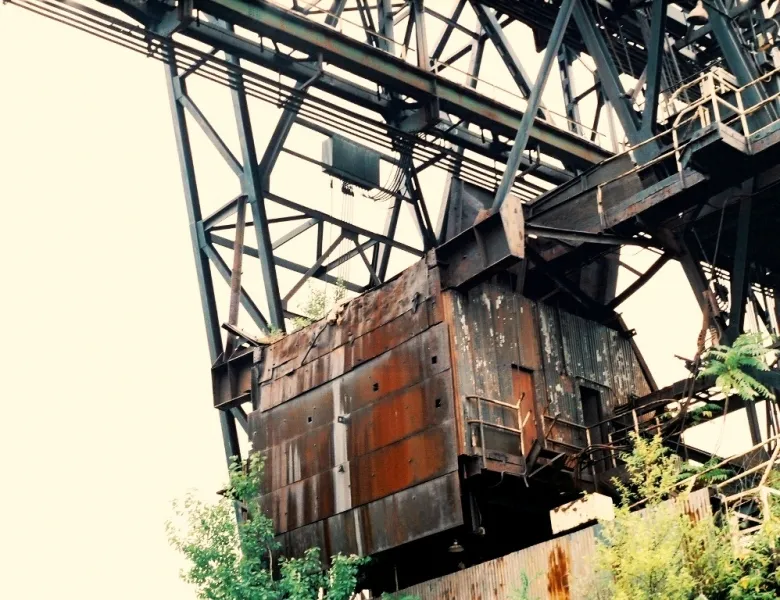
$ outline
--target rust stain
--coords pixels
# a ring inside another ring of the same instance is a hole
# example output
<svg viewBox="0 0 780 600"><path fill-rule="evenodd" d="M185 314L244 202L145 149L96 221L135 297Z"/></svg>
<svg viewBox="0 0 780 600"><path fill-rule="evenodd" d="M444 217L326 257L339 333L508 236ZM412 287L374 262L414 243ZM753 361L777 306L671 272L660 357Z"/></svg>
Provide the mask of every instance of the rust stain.
<svg viewBox="0 0 780 600"><path fill-rule="evenodd" d="M550 553L548 559L548 583L547 587L548 593L549 600L571 600L569 588L569 558L565 549L557 543L554 548Z"/></svg>

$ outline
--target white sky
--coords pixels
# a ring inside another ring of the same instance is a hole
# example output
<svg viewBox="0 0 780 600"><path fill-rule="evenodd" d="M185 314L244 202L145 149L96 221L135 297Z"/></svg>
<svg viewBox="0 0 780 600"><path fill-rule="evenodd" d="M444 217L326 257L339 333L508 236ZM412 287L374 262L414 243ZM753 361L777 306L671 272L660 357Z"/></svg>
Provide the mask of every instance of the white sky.
<svg viewBox="0 0 780 600"><path fill-rule="evenodd" d="M209 364L162 64L9 5L0 8L0 194L7 218L0 244L6 284L2 299L3 365L3 417L0 421L0 459L4 484L0 554L4 596L18 600L79 597L84 600L157 598L191 600L195 594L178 580L179 559L166 543L163 524L170 515L170 501L194 487L209 495L223 483L224 461L217 415L211 404ZM674 354L691 356L700 324L699 314L677 265L669 265L622 309L661 385L685 375ZM216 159L198 166L207 170L202 193L221 203L235 194L223 184L226 168ZM283 163L277 178L292 181L291 195L312 185L292 164ZM275 123L275 110L254 117L259 136ZM646 267L653 258L644 253L630 259L633 265Z"/></svg>

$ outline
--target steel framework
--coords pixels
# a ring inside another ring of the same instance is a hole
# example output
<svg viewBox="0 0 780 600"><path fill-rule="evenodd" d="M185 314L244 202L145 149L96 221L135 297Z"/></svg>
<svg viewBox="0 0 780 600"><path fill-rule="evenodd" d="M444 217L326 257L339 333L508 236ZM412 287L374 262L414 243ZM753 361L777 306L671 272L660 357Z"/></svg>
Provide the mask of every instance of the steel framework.
<svg viewBox="0 0 780 600"><path fill-rule="evenodd" d="M524 202L527 264L517 271L518 288L530 297L558 302L618 328L625 328L615 310L670 260L680 261L704 314L705 330L724 341L736 337L750 313L760 329L777 333L780 254L773 250L779 212L773 191L778 179L778 33L773 6L753 0L706 0L707 24L695 26L685 21L693 0L436 0L289 0L7 0L11 3L164 62L210 356L214 366L225 363L238 349L256 344L256 338L287 328L306 284L313 280L359 293L386 281L408 263L470 228L479 210L497 212L510 194ZM378 152L387 182L356 198L345 174L331 170L331 192L324 186L302 198L292 198L277 186L281 159L316 168L328 166L306 145L291 141L298 130L309 140L343 137ZM236 178L239 194L217 206L205 207L198 185L204 166L193 154L193 128L201 131ZM222 86L231 96L237 141L213 125L187 88L193 75ZM658 252L658 260L621 293L615 293L620 247L634 244ZM241 401L219 407L227 457L240 454L237 426L249 428ZM281 113L267 140L257 135L258 107L266 114ZM323 197L338 192L359 214L327 207ZM444 195L435 220L431 197L437 189ZM402 226L405 205L415 233ZM750 423L755 442L759 432L754 411Z"/></svg>

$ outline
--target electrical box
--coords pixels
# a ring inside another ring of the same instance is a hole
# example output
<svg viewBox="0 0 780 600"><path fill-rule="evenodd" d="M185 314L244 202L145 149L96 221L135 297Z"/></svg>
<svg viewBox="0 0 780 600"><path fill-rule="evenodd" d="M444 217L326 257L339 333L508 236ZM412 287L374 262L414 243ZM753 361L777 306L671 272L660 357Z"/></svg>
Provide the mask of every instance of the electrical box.
<svg viewBox="0 0 780 600"><path fill-rule="evenodd" d="M373 189L379 186L379 168L380 156L378 152L339 136L332 136L324 141L323 145L322 160L325 172L348 183L364 189Z"/></svg>

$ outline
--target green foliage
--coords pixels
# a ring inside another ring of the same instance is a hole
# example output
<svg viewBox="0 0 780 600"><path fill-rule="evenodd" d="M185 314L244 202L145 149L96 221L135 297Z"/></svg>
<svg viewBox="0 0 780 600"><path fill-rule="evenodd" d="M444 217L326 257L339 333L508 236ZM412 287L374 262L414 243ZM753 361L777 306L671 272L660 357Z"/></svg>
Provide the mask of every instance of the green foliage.
<svg viewBox="0 0 780 600"><path fill-rule="evenodd" d="M318 289L309 286L309 294L305 301L298 307L303 316L293 319L293 328L296 330L306 327L316 321L325 318L333 306L343 300L346 295L346 288L343 281L339 280L336 285L332 297L328 292L328 288Z"/></svg>
<svg viewBox="0 0 780 600"><path fill-rule="evenodd" d="M734 474L733 470L721 467L715 468L720 461L716 458L712 458L702 465L695 465L687 461L681 465L678 477L678 482L696 476L696 488L700 487L712 485L726 480Z"/></svg>
<svg viewBox="0 0 780 600"><path fill-rule="evenodd" d="M633 448L633 452L621 454L621 459L625 462L625 466L628 476L628 484L616 479L612 481L621 495L621 505L627 507L637 500L644 500L648 505L656 504L665 499L676 481L679 470L679 460L664 447L662 438L658 435L648 440L631 431L630 438Z"/></svg>
<svg viewBox="0 0 780 600"><path fill-rule="evenodd" d="M234 460L230 468L230 482L222 500L210 505L187 495L183 503L174 503L177 522L168 522L167 531L171 544L185 556L188 566L182 573L182 579L196 587L198 598L205 600L317 600L322 588L325 600L349 600L355 593L358 569L367 560L356 556L334 555L329 569L323 570L319 549L309 549L301 559L280 559L278 566L279 578L274 577L274 553L277 549L271 520L263 514L259 502L259 495L263 461L255 453L245 466ZM235 506L240 506L246 517L237 525L235 517Z"/></svg>
<svg viewBox="0 0 780 600"><path fill-rule="evenodd" d="M626 461L629 478L628 484L619 486L622 496L614 521L603 522L592 576L581 583L585 597L601 600L648 600L658 598L674 600L761 600L780 597L780 577L776 567L780 562L777 549L780 538L780 507L775 507L776 513L759 533L749 538L749 544L736 553L729 527L716 524L715 518L705 518L694 522L671 502L663 502L684 473L712 468L712 463L696 468L676 461L661 444L660 438L644 440L634 435L634 450L621 458ZM641 512L630 512L631 502L642 499L646 508ZM727 478L730 474L711 470L708 475L719 480Z"/></svg>
<svg viewBox="0 0 780 600"><path fill-rule="evenodd" d="M712 403L706 403L701 406L698 406L688 411L687 417L693 425L698 424L703 421L711 419L717 414L721 413L724 409L720 405Z"/></svg>
<svg viewBox="0 0 780 600"><path fill-rule="evenodd" d="M705 352L702 357L702 365L697 377L716 376L716 385L726 396L736 394L745 400L754 400L759 397L774 399L774 394L765 386L746 372L746 368L758 371L765 371L769 369L766 359L774 352L765 346L763 334L757 333L745 333L736 338L732 346L717 345Z"/></svg>

